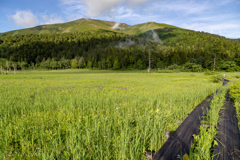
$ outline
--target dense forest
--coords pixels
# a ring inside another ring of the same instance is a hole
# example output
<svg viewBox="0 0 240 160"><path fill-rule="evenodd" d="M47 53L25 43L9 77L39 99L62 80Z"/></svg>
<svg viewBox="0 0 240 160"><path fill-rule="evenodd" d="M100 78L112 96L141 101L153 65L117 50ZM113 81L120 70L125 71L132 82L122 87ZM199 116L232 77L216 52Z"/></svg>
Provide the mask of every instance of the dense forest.
<svg viewBox="0 0 240 160"><path fill-rule="evenodd" d="M239 40L228 39L220 36L202 32L198 32L177 28L163 27L159 27L154 29L134 35L129 35L118 30L116 32L107 30L101 30L56 34L29 34L0 37L0 67L1 71L5 69L35 69L39 68L44 69L84 68L107 69L147 69L149 62L149 53L150 55L151 68L166 69L174 70L179 69L186 71L201 71L206 69L213 70L240 71L240 44Z"/></svg>

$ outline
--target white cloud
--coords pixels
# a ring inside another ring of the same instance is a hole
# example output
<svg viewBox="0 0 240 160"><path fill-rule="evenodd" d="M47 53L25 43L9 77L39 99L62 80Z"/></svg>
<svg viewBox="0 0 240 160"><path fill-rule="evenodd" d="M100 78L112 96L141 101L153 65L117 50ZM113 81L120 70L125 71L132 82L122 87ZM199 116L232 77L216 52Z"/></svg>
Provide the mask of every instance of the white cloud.
<svg viewBox="0 0 240 160"><path fill-rule="evenodd" d="M102 1L96 0L83 0L83 2L86 6L88 10L87 13L89 17L95 17L103 13L103 12L108 10L109 12L112 7L116 7L121 1L122 0L100 0Z"/></svg>
<svg viewBox="0 0 240 160"><path fill-rule="evenodd" d="M127 8L123 7L119 7L115 9L114 8L115 16L117 19L129 19L138 17L138 18L142 17L141 15L134 12L134 10Z"/></svg>
<svg viewBox="0 0 240 160"><path fill-rule="evenodd" d="M16 14L10 16L14 21L17 25L27 27L32 27L38 24L38 18L30 11L17 11Z"/></svg>
<svg viewBox="0 0 240 160"><path fill-rule="evenodd" d="M79 7L83 8L83 6L81 6L82 3L86 9L85 9L87 12L87 16L91 17L95 17L100 15L104 13L109 15L112 16L113 16L114 13L113 12L114 9L122 4L130 6L134 6L141 5L149 1L155 1L153 0L61 0L62 4L67 5L71 5L72 10L76 5L81 5L77 7Z"/></svg>
<svg viewBox="0 0 240 160"><path fill-rule="evenodd" d="M67 15L67 20L71 20L69 21L79 19L83 18L83 16L79 14L72 14L68 16Z"/></svg>
<svg viewBox="0 0 240 160"><path fill-rule="evenodd" d="M60 17L55 14L51 14L50 16L46 15L42 15L43 21L44 19L44 24L48 24L63 23L64 22L61 17Z"/></svg>
<svg viewBox="0 0 240 160"><path fill-rule="evenodd" d="M62 10L62 11L66 16L65 18L68 20L72 21L73 20L79 19L85 17L86 17L87 9L85 5L81 3L80 4L80 0L70 0L72 1L65 0L61 0L62 2L61 6ZM66 3L63 2L66 1Z"/></svg>
<svg viewBox="0 0 240 160"><path fill-rule="evenodd" d="M224 35L225 37L232 38L236 38L240 37L239 24L230 23L230 24L227 22L223 22L218 24L198 23L194 23L189 25L189 24L184 23L180 26L184 28L193 30L198 31L202 31L214 34Z"/></svg>
<svg viewBox="0 0 240 160"><path fill-rule="evenodd" d="M218 31L216 30L232 29L236 29L240 27L239 26L235 24L221 23L223 24L214 24L208 25L205 23L196 23L189 25L185 23L185 24L182 25L184 28L197 30L202 31L206 30L204 31L210 30L208 31L213 30L214 32L214 30Z"/></svg>

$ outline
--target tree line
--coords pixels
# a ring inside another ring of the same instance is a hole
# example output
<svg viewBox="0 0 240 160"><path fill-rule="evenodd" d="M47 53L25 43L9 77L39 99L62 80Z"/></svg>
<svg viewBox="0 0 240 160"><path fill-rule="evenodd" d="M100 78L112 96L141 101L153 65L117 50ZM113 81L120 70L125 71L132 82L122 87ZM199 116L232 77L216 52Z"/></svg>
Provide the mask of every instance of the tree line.
<svg viewBox="0 0 240 160"><path fill-rule="evenodd" d="M149 62L149 51L151 54L150 60L151 62L151 68L168 69L174 69L183 68L187 71L200 71L206 69L212 70L214 67L215 70L240 71L240 44L238 40L233 40L203 32L197 32L186 30L178 30L173 31L165 29L157 29L156 32L164 43L156 43L150 32L143 33L138 36L132 36L120 33L105 31L94 31L70 33L58 34L42 34L20 35L0 38L0 65L1 71L12 69L55 69L78 68L118 69L147 69Z"/></svg>

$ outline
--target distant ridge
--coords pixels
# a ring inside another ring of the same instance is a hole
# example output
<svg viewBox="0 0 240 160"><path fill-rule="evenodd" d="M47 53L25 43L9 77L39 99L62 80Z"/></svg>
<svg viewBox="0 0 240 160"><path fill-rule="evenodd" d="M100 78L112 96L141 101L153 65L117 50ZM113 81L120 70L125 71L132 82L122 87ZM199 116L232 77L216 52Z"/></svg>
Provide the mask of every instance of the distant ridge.
<svg viewBox="0 0 240 160"><path fill-rule="evenodd" d="M153 22L149 22L141 24L139 24L131 26L127 24L123 23L119 23L119 25L114 29L112 28L116 23L117 22L99 20L93 19L89 19L83 18L85 19L81 19L65 23L53 24L49 24L37 26L36 27L17 30L10 31L2 33L0 33L0 37L12 36L17 35L40 34L57 34L68 33L81 32L90 31L103 30L110 31L119 32L132 35L138 35L152 29L158 29L167 27L168 28L179 28L174 26L170 25Z"/></svg>

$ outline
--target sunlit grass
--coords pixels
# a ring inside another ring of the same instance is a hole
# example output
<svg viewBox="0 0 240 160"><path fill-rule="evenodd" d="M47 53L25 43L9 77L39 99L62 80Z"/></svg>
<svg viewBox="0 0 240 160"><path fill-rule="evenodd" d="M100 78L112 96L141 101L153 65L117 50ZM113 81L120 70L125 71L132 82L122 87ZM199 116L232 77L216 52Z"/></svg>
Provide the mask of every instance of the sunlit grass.
<svg viewBox="0 0 240 160"><path fill-rule="evenodd" d="M210 108L207 114L202 122L202 124L209 125L209 129L208 127L202 127L201 125L199 135L194 135L194 147L193 145L191 151L190 155L191 159L197 160L208 159L213 159L214 155L213 154L214 145L218 145L216 138L218 126L218 122L222 119L219 119L219 113L224 104L227 93L229 91L230 87L231 84L225 85L227 86L221 87L218 91L218 93L214 95L212 102L211 100Z"/></svg>
<svg viewBox="0 0 240 160"><path fill-rule="evenodd" d="M39 159L57 158L68 159L144 159L143 153L147 150L158 150L166 140L164 135L167 130L174 131L180 125L179 120L185 119L192 110L208 95L214 92L221 84L213 83L209 80L211 76L206 76L201 73L184 73L164 74L156 73L148 74L140 72L125 72L78 70L63 70L59 71L27 71L19 72L15 75L11 74L4 76L0 76L0 101L1 105L0 112L0 141L1 157L5 158L28 159L33 159L27 154L38 153L34 158ZM13 154L16 153L25 153L25 155Z"/></svg>

